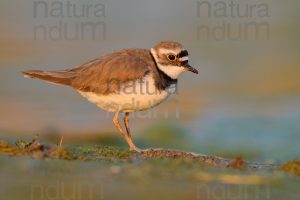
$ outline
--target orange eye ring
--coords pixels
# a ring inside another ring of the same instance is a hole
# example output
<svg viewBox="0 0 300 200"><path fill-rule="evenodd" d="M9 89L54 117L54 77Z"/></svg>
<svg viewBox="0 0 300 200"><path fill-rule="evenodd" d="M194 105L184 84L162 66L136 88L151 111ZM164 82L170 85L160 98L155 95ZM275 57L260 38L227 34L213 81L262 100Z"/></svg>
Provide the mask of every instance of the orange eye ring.
<svg viewBox="0 0 300 200"><path fill-rule="evenodd" d="M167 57L168 60L171 61L175 61L177 59L176 55L172 54L168 54Z"/></svg>

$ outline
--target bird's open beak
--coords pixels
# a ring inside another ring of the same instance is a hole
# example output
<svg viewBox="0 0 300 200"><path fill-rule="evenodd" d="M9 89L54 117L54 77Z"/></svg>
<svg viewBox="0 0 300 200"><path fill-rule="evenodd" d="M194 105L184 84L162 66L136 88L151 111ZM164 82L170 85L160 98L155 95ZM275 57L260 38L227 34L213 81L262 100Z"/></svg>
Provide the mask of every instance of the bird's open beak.
<svg viewBox="0 0 300 200"><path fill-rule="evenodd" d="M194 72L192 73L198 74L198 70L194 68L187 63L187 65L186 63L183 67L187 70L186 71Z"/></svg>

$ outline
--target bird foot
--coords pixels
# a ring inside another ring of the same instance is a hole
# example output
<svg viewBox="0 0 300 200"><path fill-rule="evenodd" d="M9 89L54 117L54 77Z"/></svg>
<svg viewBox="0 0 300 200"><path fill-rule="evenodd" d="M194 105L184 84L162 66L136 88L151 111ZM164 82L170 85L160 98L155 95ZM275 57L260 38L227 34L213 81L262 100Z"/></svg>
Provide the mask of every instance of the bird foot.
<svg viewBox="0 0 300 200"><path fill-rule="evenodd" d="M141 151L143 150L135 146L131 146L133 147L130 147L130 151L135 151L139 153L143 152Z"/></svg>

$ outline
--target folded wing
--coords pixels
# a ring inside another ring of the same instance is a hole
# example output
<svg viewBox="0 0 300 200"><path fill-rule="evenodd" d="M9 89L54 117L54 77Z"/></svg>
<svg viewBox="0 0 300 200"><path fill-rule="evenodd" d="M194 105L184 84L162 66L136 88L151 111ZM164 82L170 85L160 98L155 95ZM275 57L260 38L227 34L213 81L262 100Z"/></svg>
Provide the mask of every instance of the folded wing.
<svg viewBox="0 0 300 200"><path fill-rule="evenodd" d="M75 68L58 71L45 71L35 70L23 72L24 76L27 77L40 79L57 84L70 86L78 90L85 92L92 92L100 94L106 94L115 92L119 88L121 84L128 81L140 79L149 73L152 66L153 65L151 56L148 51L144 50L137 51L128 49L108 54L102 57L83 64Z"/></svg>

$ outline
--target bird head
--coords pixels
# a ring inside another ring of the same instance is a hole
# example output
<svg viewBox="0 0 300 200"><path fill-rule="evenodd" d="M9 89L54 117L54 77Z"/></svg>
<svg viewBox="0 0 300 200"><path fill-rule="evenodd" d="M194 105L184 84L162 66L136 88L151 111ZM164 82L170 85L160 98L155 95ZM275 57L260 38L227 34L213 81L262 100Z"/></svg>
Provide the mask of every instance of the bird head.
<svg viewBox="0 0 300 200"><path fill-rule="evenodd" d="M198 71L194 68L188 63L188 51L184 49L182 45L180 43L172 41L162 41L151 48L151 53L154 58L158 68L172 79L177 79L179 75L183 72L188 71L198 74Z"/></svg>

